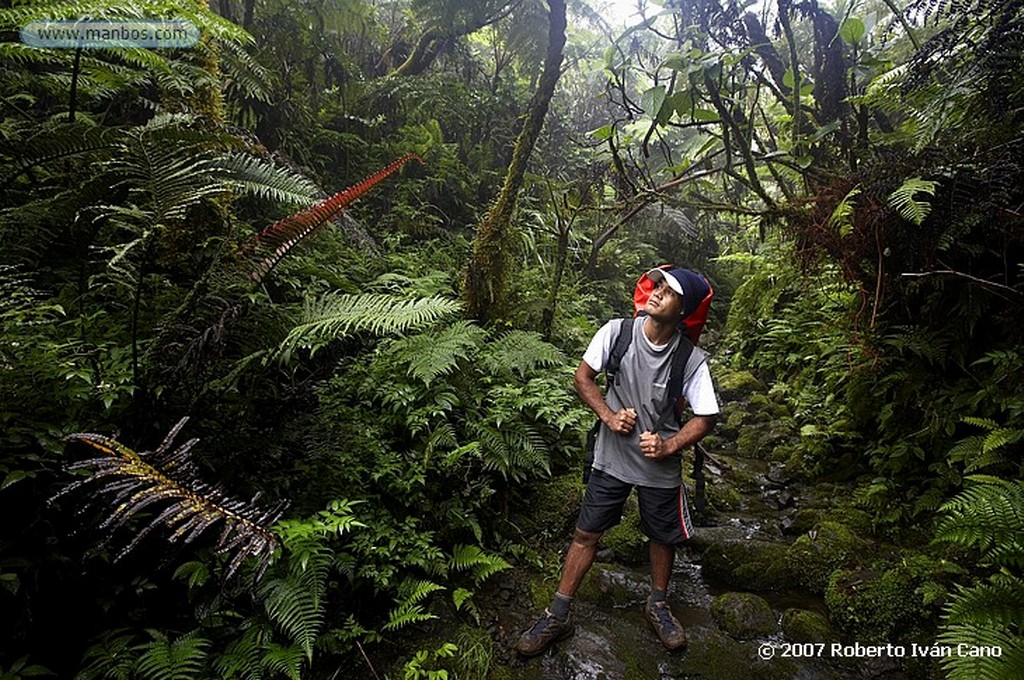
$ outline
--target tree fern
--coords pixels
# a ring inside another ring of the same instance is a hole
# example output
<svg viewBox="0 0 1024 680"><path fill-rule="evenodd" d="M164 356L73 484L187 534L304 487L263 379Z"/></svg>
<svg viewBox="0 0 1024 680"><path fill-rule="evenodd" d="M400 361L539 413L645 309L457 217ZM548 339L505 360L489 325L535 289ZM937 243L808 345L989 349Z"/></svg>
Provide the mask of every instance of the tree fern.
<svg viewBox="0 0 1024 680"><path fill-rule="evenodd" d="M198 630L185 634L172 641L162 632L152 629L147 631L153 639L137 648L143 652L135 665L136 674L142 680L192 680L202 676L210 642L199 635Z"/></svg>
<svg viewBox="0 0 1024 680"><path fill-rule="evenodd" d="M514 373L522 377L537 368L563 365L566 361L563 353L555 346L543 340L539 334L532 332L515 330L504 334L496 340L488 344L481 354L481 360L486 370L494 374Z"/></svg>
<svg viewBox="0 0 1024 680"><path fill-rule="evenodd" d="M930 197L934 195L938 183L934 181L924 180L919 177L906 179L901 186L889 196L888 202L889 206L895 209L901 216L917 225L921 224L930 212L931 206L930 202L914 199L918 193L923 193Z"/></svg>
<svg viewBox="0 0 1024 680"><path fill-rule="evenodd" d="M330 341L358 331L367 331L377 334L397 333L421 328L456 313L460 308L459 303L439 296L415 299L405 299L391 295L375 294L354 295L335 293L329 293L317 299L308 301L300 321L289 333L280 347L281 352L289 353L296 348L303 347L315 348Z"/></svg>
<svg viewBox="0 0 1024 680"><path fill-rule="evenodd" d="M402 365L408 366L408 375L429 385L439 377L451 373L458 364L459 360L471 357L482 345L487 332L468 321L459 321L436 332L428 332L394 341L387 350Z"/></svg>
<svg viewBox="0 0 1024 680"><path fill-rule="evenodd" d="M219 488L212 487L198 478L198 471L191 458L191 451L199 439L192 439L176 449L171 449L173 440L189 419L183 417L155 451L137 453L113 439L93 433L76 433L67 437L67 441L79 443L102 452L104 456L76 462L68 466L68 470L93 469L93 475L69 484L59 496L83 487L93 487L97 495L110 496L109 505L113 510L101 524L102 528L117 528L141 511L152 506L163 506L161 512L138 531L128 545L119 552L121 558L155 528L163 526L170 530L169 540L189 543L217 523L223 525L215 547L217 552L232 555L225 575L229 578L248 556L257 561L257 576L265 569L279 545L278 539L268 528L283 511L283 504L268 510L258 508L254 500L247 503L227 497Z"/></svg>

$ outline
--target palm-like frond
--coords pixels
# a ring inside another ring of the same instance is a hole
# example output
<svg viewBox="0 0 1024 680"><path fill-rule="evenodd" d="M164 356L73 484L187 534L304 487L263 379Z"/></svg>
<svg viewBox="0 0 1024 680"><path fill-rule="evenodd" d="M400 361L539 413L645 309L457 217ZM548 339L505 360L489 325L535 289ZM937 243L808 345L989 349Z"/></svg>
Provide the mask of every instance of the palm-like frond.
<svg viewBox="0 0 1024 680"><path fill-rule="evenodd" d="M388 348L400 364L408 366L408 374L428 385L438 377L452 372L458 364L459 360L471 357L482 344L487 332L468 321L460 321L437 332L429 332L397 340Z"/></svg>
<svg viewBox="0 0 1024 680"><path fill-rule="evenodd" d="M195 438L172 450L173 440L187 422L187 417L178 422L155 451L139 453L108 437L91 433L77 433L66 437L67 441L80 443L102 452L103 456L70 464L68 469L93 469L93 475L70 484L57 495L61 496L81 487L94 486L97 494L110 496L110 505L115 509L101 524L102 528L117 528L146 508L153 506L162 507L161 511L140 530L117 557L121 558L155 528L163 526L171 531L169 540L189 543L215 524L223 525L214 550L232 555L225 577L230 577L248 556L257 560L257 578L261 575L279 546L279 540L269 528L283 512L283 503L269 510L257 508L255 501L245 502L227 497L223 491L200 480L190 453L199 440Z"/></svg>
<svg viewBox="0 0 1024 680"><path fill-rule="evenodd" d="M968 478L973 484L941 507L945 515L936 531L936 540L979 549L988 562L997 566L1024 567L1024 482L1007 480L983 475L976 475Z"/></svg>
<svg viewBox="0 0 1024 680"><path fill-rule="evenodd" d="M399 169L403 164L412 159L422 161L416 154L407 154L354 186L337 193L326 200L296 214L283 219L267 227L252 239L251 245L262 257L251 275L253 279L259 281L275 267L294 246L319 228L381 181Z"/></svg>
<svg viewBox="0 0 1024 680"><path fill-rule="evenodd" d="M232 153L221 157L217 161L217 165L221 170L225 182L240 192L266 199L301 205L310 205L320 190L314 183L290 168L274 164L262 158L243 153Z"/></svg>
<svg viewBox="0 0 1024 680"><path fill-rule="evenodd" d="M198 635L198 630L185 634L172 641L164 633L150 629L149 633L153 639L139 648L145 651L137 661L135 668L139 676L154 680L191 680L202 675L207 654L206 649L211 643Z"/></svg>
<svg viewBox="0 0 1024 680"><path fill-rule="evenodd" d="M282 344L281 351L287 353L298 347L315 347L354 332L363 330L378 334L397 333L423 327L455 313L460 309L460 303L439 296L409 299L383 294L366 294L356 295L332 293L307 303L302 319L289 333Z"/></svg>
<svg viewBox="0 0 1024 680"><path fill-rule="evenodd" d="M564 364L564 355L557 347L543 340L539 334L532 332L516 330L507 333L488 345L481 354L481 360L488 371L495 374L517 373L521 377L540 366L555 366Z"/></svg>

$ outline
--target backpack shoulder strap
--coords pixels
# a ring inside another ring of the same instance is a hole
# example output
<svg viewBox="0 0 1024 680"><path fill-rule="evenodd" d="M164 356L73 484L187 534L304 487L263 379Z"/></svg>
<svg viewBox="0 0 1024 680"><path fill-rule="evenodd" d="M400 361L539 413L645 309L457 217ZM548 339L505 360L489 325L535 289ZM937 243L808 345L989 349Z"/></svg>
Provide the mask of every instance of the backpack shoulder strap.
<svg viewBox="0 0 1024 680"><path fill-rule="evenodd" d="M685 333L680 333L679 342L673 353L668 389L669 403L674 404L682 394L687 373L686 369L695 348L693 343Z"/></svg>
<svg viewBox="0 0 1024 680"><path fill-rule="evenodd" d="M605 371L609 387L614 384L622 360L632 341L633 334L632 330L632 319L620 319L619 327L607 362L605 367Z"/></svg>

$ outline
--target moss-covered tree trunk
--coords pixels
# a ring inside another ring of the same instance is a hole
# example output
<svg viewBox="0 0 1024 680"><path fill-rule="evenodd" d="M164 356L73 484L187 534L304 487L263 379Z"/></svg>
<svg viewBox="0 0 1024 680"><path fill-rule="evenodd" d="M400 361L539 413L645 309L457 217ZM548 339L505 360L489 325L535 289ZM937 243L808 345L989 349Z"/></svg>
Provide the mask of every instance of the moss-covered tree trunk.
<svg viewBox="0 0 1024 680"><path fill-rule="evenodd" d="M518 195L522 187L528 162L541 130L559 76L565 42L566 16L566 0L549 0L549 31L548 44L542 75L532 98L523 128L517 138L512 159L500 194L476 229L471 260L464 280L463 297L469 317L488 323L503 317L508 307L505 276L508 263L508 235Z"/></svg>

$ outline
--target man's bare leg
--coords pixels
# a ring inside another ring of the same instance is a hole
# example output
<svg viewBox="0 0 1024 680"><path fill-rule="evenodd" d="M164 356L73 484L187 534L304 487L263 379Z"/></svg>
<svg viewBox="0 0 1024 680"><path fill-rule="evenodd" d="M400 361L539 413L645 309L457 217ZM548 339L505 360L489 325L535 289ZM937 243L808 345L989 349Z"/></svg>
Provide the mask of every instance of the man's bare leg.
<svg viewBox="0 0 1024 680"><path fill-rule="evenodd" d="M651 563L652 592L645 609L645 614L664 646L670 650L676 650L686 645L685 631L672 614L668 606L666 597L675 555L675 548L671 545L652 540L648 543Z"/></svg>
<svg viewBox="0 0 1024 680"><path fill-rule="evenodd" d="M587 572L592 565L596 555L598 542L602 534L587 532L577 528L565 559L563 570L557 593L563 597L570 598L574 596Z"/></svg>

